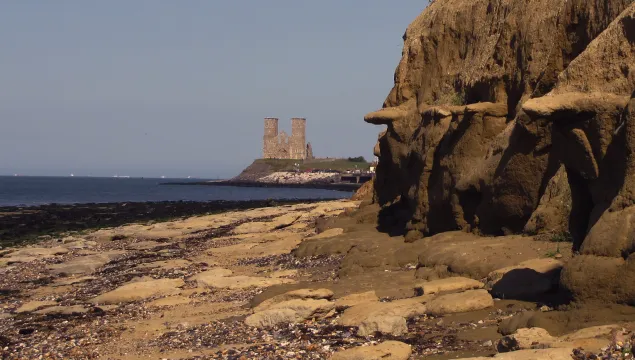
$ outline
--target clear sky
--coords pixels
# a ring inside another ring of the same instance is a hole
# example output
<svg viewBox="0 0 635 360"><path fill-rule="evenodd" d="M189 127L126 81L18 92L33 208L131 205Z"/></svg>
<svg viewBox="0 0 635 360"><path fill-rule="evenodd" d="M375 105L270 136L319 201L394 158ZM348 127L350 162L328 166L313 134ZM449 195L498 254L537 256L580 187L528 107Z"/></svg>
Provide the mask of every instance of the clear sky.
<svg viewBox="0 0 635 360"><path fill-rule="evenodd" d="M279 117L281 130L290 130L290 117L307 117L307 140L312 142L315 155L335 157L362 156L371 157L379 128L363 123L363 115L380 107L391 87L402 48L402 36L408 24L427 6L427 0L315 0L115 0L101 1L79 0L7 0L0 3L0 174L49 175L100 175L224 177L233 176L262 153L263 117Z"/></svg>

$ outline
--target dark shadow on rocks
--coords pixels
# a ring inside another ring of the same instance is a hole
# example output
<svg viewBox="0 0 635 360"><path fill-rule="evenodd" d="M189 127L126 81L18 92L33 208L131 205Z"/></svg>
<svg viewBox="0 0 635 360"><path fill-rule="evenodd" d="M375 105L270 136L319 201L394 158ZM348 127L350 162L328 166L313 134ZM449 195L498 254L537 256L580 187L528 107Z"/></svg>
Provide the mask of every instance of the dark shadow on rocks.
<svg viewBox="0 0 635 360"><path fill-rule="evenodd" d="M545 273L541 273L529 268L517 269L508 272L498 281L492 287L491 292L493 296L503 299L509 299L536 302L556 306L568 303L571 297L559 289L558 283L560 276L561 268L550 271Z"/></svg>
<svg viewBox="0 0 635 360"><path fill-rule="evenodd" d="M398 202L389 206L381 208L379 211L377 219L377 230L388 234L391 236L403 236L406 232L406 224L413 216L412 208L401 202Z"/></svg>

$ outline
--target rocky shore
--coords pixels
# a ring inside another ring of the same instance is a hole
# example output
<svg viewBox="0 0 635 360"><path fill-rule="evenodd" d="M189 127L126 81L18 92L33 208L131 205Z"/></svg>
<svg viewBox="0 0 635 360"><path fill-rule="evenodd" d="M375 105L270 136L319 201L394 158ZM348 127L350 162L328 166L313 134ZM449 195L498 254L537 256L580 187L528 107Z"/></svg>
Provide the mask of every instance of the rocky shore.
<svg viewBox="0 0 635 360"><path fill-rule="evenodd" d="M328 359L447 359L494 356L503 359L551 359L592 358L590 353L623 351L629 344L635 312L628 307L601 310L572 306L558 290L558 272L572 255L564 248L556 260L552 254L555 243L522 237L484 238L458 231L407 244L402 237L376 232L377 207L367 204L358 209L359 201L341 200L234 211L145 224L132 224L85 232L80 236L60 236L29 246L3 249L0 254L0 351L3 359Z"/></svg>
<svg viewBox="0 0 635 360"><path fill-rule="evenodd" d="M161 185L193 185L216 186L254 187L285 188L294 188L317 189L332 190L336 191L353 192L359 189L363 185L355 183L329 182L318 181L316 182L312 181L304 182L301 181L277 182L255 181L245 180L226 180L222 181L195 182L179 183L166 183Z"/></svg>
<svg viewBox="0 0 635 360"><path fill-rule="evenodd" d="M275 206L284 204L309 203L319 200L279 199L281 200L216 201L201 202L187 201L104 203L64 204L54 204L38 206L19 207L11 206L0 207L0 246L6 246L26 241L34 241L48 238L50 236L65 232L80 232L103 227L112 227L137 222L144 223L198 215L217 213L225 211Z"/></svg>

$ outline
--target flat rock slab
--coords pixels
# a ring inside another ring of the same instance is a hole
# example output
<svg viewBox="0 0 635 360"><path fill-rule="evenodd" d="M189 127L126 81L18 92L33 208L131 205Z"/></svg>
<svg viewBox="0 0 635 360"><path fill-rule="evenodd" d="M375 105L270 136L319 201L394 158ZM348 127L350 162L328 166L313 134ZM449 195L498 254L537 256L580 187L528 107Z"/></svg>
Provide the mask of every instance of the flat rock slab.
<svg viewBox="0 0 635 360"><path fill-rule="evenodd" d="M299 272L295 269L290 269L288 270L282 270L271 273L270 277L275 278L293 277L297 277Z"/></svg>
<svg viewBox="0 0 635 360"><path fill-rule="evenodd" d="M493 306L494 302L492 296L485 290L470 290L460 293L453 293L439 296L426 303L427 313L433 315L441 315L474 311L481 310Z"/></svg>
<svg viewBox="0 0 635 360"><path fill-rule="evenodd" d="M328 229L320 233L309 238L309 239L313 240L318 239L323 239L332 237L340 235L344 233L344 229L340 228L331 228L333 229Z"/></svg>
<svg viewBox="0 0 635 360"><path fill-rule="evenodd" d="M552 289L554 285L558 281L563 265L562 261L548 258L543 259L532 259L513 266L507 267L493 271L488 276L488 284L491 288L494 295L502 298L513 299L524 299L542 294Z"/></svg>
<svg viewBox="0 0 635 360"><path fill-rule="evenodd" d="M334 294L331 290L327 289L299 289L275 296L262 302L256 307L254 309L255 312L258 312L266 310L272 307L276 304L291 300L298 299L313 299L317 300L324 299L328 299L332 298Z"/></svg>
<svg viewBox="0 0 635 360"><path fill-rule="evenodd" d="M290 279L242 276L232 276L228 277L221 277L202 279L197 280L199 286L211 288L245 289L252 287L268 287L283 284L294 283L295 281Z"/></svg>
<svg viewBox="0 0 635 360"><path fill-rule="evenodd" d="M371 335L374 331L391 331L390 334L397 335L403 334L408 329L403 327L406 323L406 319L416 316L425 314L427 310L425 305L414 299L406 299L389 302L364 302L349 308L343 312L338 322L341 326L355 326L359 328L359 336Z"/></svg>
<svg viewBox="0 0 635 360"><path fill-rule="evenodd" d="M65 254L69 252L69 250L65 248L61 247L49 248L37 248L23 248L12 252L8 254L4 257L0 259L0 266L7 266L12 264L21 263L26 263L41 259L47 259L59 255Z"/></svg>
<svg viewBox="0 0 635 360"><path fill-rule="evenodd" d="M90 307L86 307L79 305L73 306L57 306L49 307L39 310L34 313L44 315L66 315L83 314L88 313L91 309Z"/></svg>
<svg viewBox="0 0 635 360"><path fill-rule="evenodd" d="M517 330L514 334L503 337L498 343L497 348L499 352L507 352L526 349L530 349L535 345L548 348L552 346L557 340L556 338L550 335L548 331L542 328L522 328Z"/></svg>
<svg viewBox="0 0 635 360"><path fill-rule="evenodd" d="M453 292L477 289L482 289L485 285L481 282L473 279L462 277L451 277L448 278L419 283L419 284L415 286L415 292L420 295L435 294L445 292Z"/></svg>
<svg viewBox="0 0 635 360"><path fill-rule="evenodd" d="M401 342L393 341L387 341L377 345L357 347L341 351L334 353L331 359L334 360L404 360L408 360L412 352L410 345Z"/></svg>
<svg viewBox="0 0 635 360"><path fill-rule="evenodd" d="M166 246L170 245L169 243L165 243L148 240L147 241L143 241L127 244L126 248L137 250L149 250L157 248L162 246Z"/></svg>
<svg viewBox="0 0 635 360"><path fill-rule="evenodd" d="M374 290L368 292L352 294L336 299L335 302L336 309L341 310L358 305L365 303L379 302L379 299Z"/></svg>
<svg viewBox="0 0 635 360"><path fill-rule="evenodd" d="M163 298L155 300L147 304L149 305L147 306L154 307L175 306L178 305L188 304L192 302L192 299L184 296L171 296L169 297Z"/></svg>
<svg viewBox="0 0 635 360"><path fill-rule="evenodd" d="M17 313L23 313L32 312L36 310L44 307L48 307L57 305L57 302L53 301L31 301L24 304L14 311Z"/></svg>
<svg viewBox="0 0 635 360"><path fill-rule="evenodd" d="M101 267L120 256L127 253L123 251L110 251L103 253L78 257L60 264L49 265L48 268L53 274L65 274L69 275L84 274L89 274L94 272Z"/></svg>
<svg viewBox="0 0 635 360"><path fill-rule="evenodd" d="M149 263L141 264L137 266L137 268L144 269L158 269L158 268L166 270L171 270L185 268L191 265L190 261L182 259L174 259L172 260L158 261Z"/></svg>
<svg viewBox="0 0 635 360"><path fill-rule="evenodd" d="M177 289L186 283L181 279L160 279L158 280L142 281L130 283L122 286L114 290L98 296L90 300L91 303L96 304L114 304L144 300L153 297L175 295L181 290Z"/></svg>
<svg viewBox="0 0 635 360"><path fill-rule="evenodd" d="M493 359L504 360L571 360L574 348L553 348L551 349L529 350L523 350L505 353L499 353L492 358L490 357L483 357L463 358L457 360L489 360Z"/></svg>
<svg viewBox="0 0 635 360"><path fill-rule="evenodd" d="M618 325L606 325L587 328L579 330L573 333L558 337L551 336L547 330L540 328L523 328L519 329L513 334L505 336L498 342L497 348L499 352L505 352L537 348L583 348L588 351L597 351L604 346L608 346L611 341L613 332L622 330L622 327Z"/></svg>
<svg viewBox="0 0 635 360"><path fill-rule="evenodd" d="M44 258L68 253L70 251L64 247L44 248L37 248L23 248L11 253L11 257L18 256L30 256L38 258Z"/></svg>
<svg viewBox="0 0 635 360"><path fill-rule="evenodd" d="M92 281L97 279L96 277L92 276L82 276L84 277L71 278L61 279L59 280L54 282L51 286L55 287L66 286L82 283Z"/></svg>
<svg viewBox="0 0 635 360"><path fill-rule="evenodd" d="M281 284L294 283L295 281L290 279L280 278L253 277L249 276L231 276L233 271L221 268L216 268L211 270L200 273L190 278L190 280L196 281L199 287L214 288L243 289L254 287L267 287Z"/></svg>
<svg viewBox="0 0 635 360"><path fill-rule="evenodd" d="M245 320L245 325L261 328L270 327L285 323L293 323L313 318L326 316L330 311L334 309L334 303L324 299L294 299L274 304L265 310L257 312L249 316Z"/></svg>
<svg viewBox="0 0 635 360"><path fill-rule="evenodd" d="M386 334L390 334L396 336L404 335L408 331L406 319L402 316L388 315L378 315L372 314L365 318L358 327L357 336L371 336L377 333Z"/></svg>

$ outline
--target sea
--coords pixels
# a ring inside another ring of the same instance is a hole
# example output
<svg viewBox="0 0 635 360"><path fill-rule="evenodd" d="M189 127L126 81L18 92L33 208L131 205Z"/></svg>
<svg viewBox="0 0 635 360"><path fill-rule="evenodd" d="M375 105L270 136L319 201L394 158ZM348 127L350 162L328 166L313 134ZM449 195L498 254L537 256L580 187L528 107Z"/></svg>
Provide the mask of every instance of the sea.
<svg viewBox="0 0 635 360"><path fill-rule="evenodd" d="M225 200L234 201L280 199L337 199L351 197L351 192L317 189L293 188L266 188L199 185L164 185L170 182L200 182L205 180L181 179L132 178L113 177L109 178L91 177L46 177L24 176L0 176L0 206L33 206L49 204L103 203L122 202L192 201L204 201Z"/></svg>

